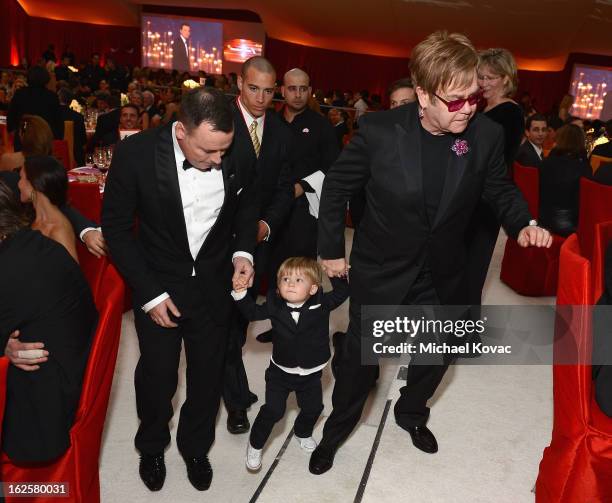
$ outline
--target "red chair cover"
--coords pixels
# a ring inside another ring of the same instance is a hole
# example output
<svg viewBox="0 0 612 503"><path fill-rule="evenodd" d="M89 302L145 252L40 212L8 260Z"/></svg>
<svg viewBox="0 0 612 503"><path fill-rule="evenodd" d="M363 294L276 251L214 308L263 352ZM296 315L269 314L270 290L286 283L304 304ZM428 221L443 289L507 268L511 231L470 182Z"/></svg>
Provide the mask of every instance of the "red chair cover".
<svg viewBox="0 0 612 503"><path fill-rule="evenodd" d="M53 149L52 147L53 156L57 158L62 164L66 170L69 170L71 166L70 161L70 157L68 143L66 140L53 140Z"/></svg>
<svg viewBox="0 0 612 503"><path fill-rule="evenodd" d="M120 336L124 289L123 281L113 266L109 264L105 268L96 300L100 317L84 378L81 397L74 424L71 430L71 445L67 452L54 463L41 466L15 466L3 453L1 460L1 480L5 482L68 482L70 497L61 499L61 501L96 503L100 502L99 477L99 458L101 439L109 398ZM58 498L36 498L37 502L55 503ZM7 502L23 503L23 498L6 498Z"/></svg>
<svg viewBox="0 0 612 503"><path fill-rule="evenodd" d="M604 280L605 256L608 245L612 240L612 219L611 221L598 223L595 227L595 241L594 254L592 264L593 290L593 298L596 303L598 301L603 293L604 287Z"/></svg>
<svg viewBox="0 0 612 503"><path fill-rule="evenodd" d="M553 234L553 243L551 248L521 248L513 238L508 238L505 249L500 274L500 279L516 292L522 295L531 296L552 296L556 294L557 288L559 252L565 238ZM537 168L526 167L514 162L514 181L527 201L530 213L536 218L539 212L539 174Z"/></svg>
<svg viewBox="0 0 612 503"><path fill-rule="evenodd" d="M591 310L587 307L593 303L593 297L590 262L582 254L576 234L572 234L561 247L559 281L557 304L572 306L571 330L575 353L580 365L554 365L553 370L554 418L551 444L544 451L536 484L536 503L608 502L612 493L612 420L607 418L607 432L595 426L592 418L597 417L598 423L603 420L592 399L591 339L590 328ZM555 343L555 355L559 355L560 347Z"/></svg>
<svg viewBox="0 0 612 503"><path fill-rule="evenodd" d="M107 267L108 261L107 257L97 258L87 250L84 244L77 242L77 254L80 267L91 289L94 299L98 298L100 294L98 294L102 284L103 274Z"/></svg>
<svg viewBox="0 0 612 503"><path fill-rule="evenodd" d="M68 200L71 206L77 209L82 214L89 219L97 223L101 222L102 200L102 196L97 183L91 183L72 182L68 184Z"/></svg>
<svg viewBox="0 0 612 503"><path fill-rule="evenodd" d="M537 219L539 215L539 172L537 168L524 166L515 162L513 166L513 178L515 183L527 201L529 210L532 216Z"/></svg>
<svg viewBox="0 0 612 503"><path fill-rule="evenodd" d="M579 216L577 232L583 256L592 261L595 242L595 227L597 223L604 222L612 220L612 186L600 184L582 177L580 184L580 197Z"/></svg>

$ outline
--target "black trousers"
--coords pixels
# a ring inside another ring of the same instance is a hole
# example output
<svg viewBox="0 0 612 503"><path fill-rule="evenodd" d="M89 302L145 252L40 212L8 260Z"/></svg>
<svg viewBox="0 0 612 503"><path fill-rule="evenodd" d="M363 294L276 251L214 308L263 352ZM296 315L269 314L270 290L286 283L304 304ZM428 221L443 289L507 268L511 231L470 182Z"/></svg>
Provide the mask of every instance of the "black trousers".
<svg viewBox="0 0 612 503"><path fill-rule="evenodd" d="M342 357L340 361L332 397L333 411L325 423L321 445L335 449L348 437L359 421L370 390L376 379L378 365L361 365L361 305L351 299L349 310L349 325ZM406 385L400 389L401 395L395 405L395 415L397 423L405 427L425 424L429 416L429 409L426 405L442 379L448 367L448 362L441 365L410 365L407 374ZM433 287L429 271L423 271L402 303L406 305L436 305L440 302Z"/></svg>
<svg viewBox="0 0 612 503"><path fill-rule="evenodd" d="M266 403L261 407L253 425L250 436L250 445L257 449L262 449L269 437L275 423L282 419L285 413L287 398L290 392L295 392L300 411L294 423L294 430L296 437L307 438L311 436L315 424L323 409L321 379L322 371L304 376L286 373L271 362L266 372Z"/></svg>
<svg viewBox="0 0 612 503"><path fill-rule="evenodd" d="M141 355L135 371L135 384L137 409L140 425L135 438L135 446L142 454L156 454L162 452L170 442L169 422L173 415L172 399L176 391L181 346L184 341L187 366L186 373L186 399L181 408L177 434L177 443L180 453L185 457L203 456L208 452L215 438L215 423L220 401L224 357L227 344L228 327L220 325L213 320L202 291L205 287L199 278L194 277L181 289L182 295L173 298L172 288L170 294L182 315L178 327L169 329L158 326L141 310L135 308L135 323L138 336Z"/></svg>
<svg viewBox="0 0 612 503"><path fill-rule="evenodd" d="M467 285L468 299L468 304L476 306L481 305L482 292L500 229L500 225L492 208L482 200L478 205L473 215L466 233L467 247L467 262L465 270L465 280Z"/></svg>
<svg viewBox="0 0 612 503"><path fill-rule="evenodd" d="M227 409L232 410L245 410L258 400L257 396L250 391L248 380L242 357L242 349L246 341L246 332L249 323L236 308L234 308L230 325L230 332L224 369L223 390L223 399ZM257 299L262 281L268 274L271 250L271 243L263 242L256 247L254 258L255 264L255 274L253 286L248 290L248 294Z"/></svg>

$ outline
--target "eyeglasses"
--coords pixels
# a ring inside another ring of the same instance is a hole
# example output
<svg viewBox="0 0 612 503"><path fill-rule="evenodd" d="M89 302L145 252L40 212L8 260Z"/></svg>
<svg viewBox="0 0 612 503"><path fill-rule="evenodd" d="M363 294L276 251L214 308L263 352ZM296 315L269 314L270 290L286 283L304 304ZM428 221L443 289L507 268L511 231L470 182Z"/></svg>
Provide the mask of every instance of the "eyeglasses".
<svg viewBox="0 0 612 503"><path fill-rule="evenodd" d="M482 75L478 75L477 78L478 80L489 81L496 80L501 78L501 76L492 76Z"/></svg>
<svg viewBox="0 0 612 503"><path fill-rule="evenodd" d="M482 97L482 91L478 91L464 99L460 99L449 101L444 99L435 93L432 93L446 105L449 112L455 112L463 108L466 102L471 106L475 105L479 103Z"/></svg>

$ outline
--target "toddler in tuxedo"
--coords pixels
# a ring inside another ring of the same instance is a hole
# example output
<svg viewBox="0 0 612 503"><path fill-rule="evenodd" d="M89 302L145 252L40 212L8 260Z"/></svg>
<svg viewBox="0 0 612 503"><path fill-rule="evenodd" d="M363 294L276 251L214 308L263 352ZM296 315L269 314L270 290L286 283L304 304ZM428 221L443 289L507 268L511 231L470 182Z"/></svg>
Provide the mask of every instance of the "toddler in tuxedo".
<svg viewBox="0 0 612 503"><path fill-rule="evenodd" d="M238 281L234 282L232 296L243 315L250 321L270 319L272 324L272 340L273 350L266 376L266 392L265 403L261 408L253 424L246 453L246 465L249 470L257 470L261 467L262 451L275 423L284 416L287 398L290 392L295 392L300 411L294 423L294 433L302 449L311 453L318 445L312 437L313 428L323 409L321 380L322 370L330 359L329 336L329 313L348 298L348 284L345 278L331 278L333 290L327 293L322 292L322 270L316 260L304 257L292 257L282 263L277 274L277 289L270 288L266 301L261 305L257 305L251 296L247 295L246 286Z"/></svg>

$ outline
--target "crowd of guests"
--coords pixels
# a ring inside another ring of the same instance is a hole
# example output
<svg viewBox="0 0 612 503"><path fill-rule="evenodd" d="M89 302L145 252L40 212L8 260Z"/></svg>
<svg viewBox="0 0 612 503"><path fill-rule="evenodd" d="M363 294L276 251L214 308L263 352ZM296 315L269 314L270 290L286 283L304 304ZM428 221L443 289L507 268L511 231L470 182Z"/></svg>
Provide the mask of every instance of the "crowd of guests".
<svg viewBox="0 0 612 503"><path fill-rule="evenodd" d="M271 362L266 374L266 400L254 423L247 446L246 465L251 470L260 469L264 445L275 422L283 416L287 394L295 390L301 410L294 431L303 450L316 453L309 468L315 474L329 470L340 440L318 447L311 433L322 409L320 376L329 358L328 313L347 298L347 266L326 264L335 292L323 294L316 235L325 176L357 129L363 131L344 158L364 152L363 138L379 125L367 118L384 106L408 112L433 127L421 136L432 166L445 166L452 124L436 131L441 119L432 112L442 102L448 115L470 108L470 120L478 108L504 130L499 145L490 144L501 161L494 176L506 177L515 162L540 169L540 225L564 236L576 230L580 176L610 184L610 166L601 166L594 176L587 158L591 154L610 158L611 124L572 118L570 100L565 98L552 116L539 114L527 94L516 100L517 71L513 56L505 49L488 49L475 56L477 77L472 94L441 97L406 78L390 84L385 100L366 91L313 91L308 74L293 68L279 79L272 64L261 56L248 60L239 75L197 75L144 68L126 69L107 57L103 68L97 54L78 68L69 49L58 60L51 45L40 63L28 69L26 79L18 72L2 72L0 79L0 111L6 111L8 131L14 133L14 152L4 152L0 161L0 268L9 274L15 259L40 279L49 278L40 298L67 301L55 291L57 275L72 278L70 295L78 299L78 321L56 347L57 334L47 334L44 327L18 333L32 312L19 311L20 296L4 295L0 304L0 335L13 364L8 386L24 387L18 370L38 372L59 361L54 376L68 365L73 377L69 393L56 378L47 379L40 393L66 393L66 414L39 435L53 436L57 443L44 454L16 442L16 438L37 439L30 424L22 430L15 418L22 405L9 397L3 440L4 451L17 460L47 460L62 454L78 396L73 383L81 378L89 339L95 324L95 310L78 271L76 245L79 238L95 256L109 252L133 292L136 324L141 351L135 381L140 426L134 443L140 453L139 474L149 490L160 490L165 480L164 450L170 441L169 428L181 343L184 339L189 369L187 375L188 397L181 411L177 441L191 482L199 491L209 488L213 471L206 454L212 443L220 396L228 409L227 430L237 435L251 430L247 411L258 398L250 391L242 355L248 321L270 318L274 329L260 340L273 343ZM87 222L66 204L67 182L66 169L52 156L53 141L64 138L64 121L74 121L74 161L83 166L87 152L98 146L116 146L105 194L103 222ZM469 303L478 305L500 226L498 202L489 194L477 205L470 222L466 272ZM425 416L425 401L415 405L403 391L401 407L395 413L419 450L434 453L438 444L424 423L405 420L413 404ZM355 363L346 356L351 339L340 333L334 342L345 391L353 385L342 372ZM354 184L350 206L354 224L359 227L366 204L365 190ZM416 280L424 288L414 298L436 299L428 263ZM432 223L443 192L440 185L436 201L426 201ZM62 359L64 345L73 347L72 337L79 337L78 353ZM74 303L53 310L68 319L76 314ZM257 307L255 300L265 284L270 286L266 304ZM87 133L86 115L95 110L96 128ZM36 358L21 358L18 351L39 351ZM526 210L516 198L515 215L526 216ZM189 90L191 81L200 79L207 87ZM515 190L505 178L504 193L515 196ZM140 219L137 238L132 233L136 213ZM432 167L425 184L437 185ZM345 404L358 420L359 405ZM123 142L125 132L145 131ZM204 341L197 337L203 329L212 335ZM205 276L206 289L195 280ZM372 207L364 225L371 225ZM233 288L234 307L227 292Z"/></svg>

